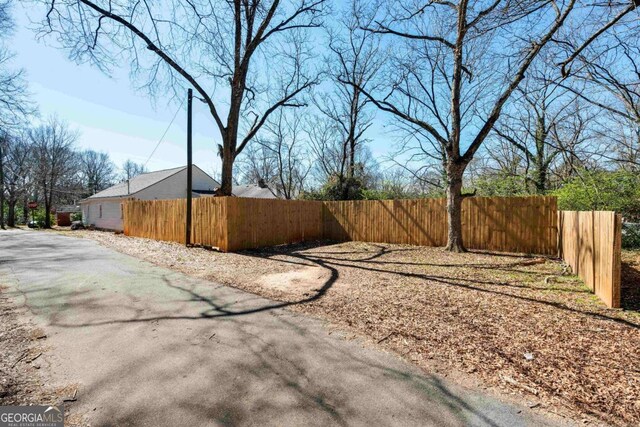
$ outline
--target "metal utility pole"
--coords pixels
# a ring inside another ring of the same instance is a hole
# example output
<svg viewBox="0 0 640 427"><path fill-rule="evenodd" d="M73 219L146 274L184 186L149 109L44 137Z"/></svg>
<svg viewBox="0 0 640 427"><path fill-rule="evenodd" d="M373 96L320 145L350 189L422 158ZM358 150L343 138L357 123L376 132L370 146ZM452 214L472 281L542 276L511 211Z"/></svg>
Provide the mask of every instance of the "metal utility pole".
<svg viewBox="0 0 640 427"><path fill-rule="evenodd" d="M191 246L191 233L192 211L192 98L193 96L192 89L188 89L187 116L187 186L186 209L186 237L185 242L186 246Z"/></svg>

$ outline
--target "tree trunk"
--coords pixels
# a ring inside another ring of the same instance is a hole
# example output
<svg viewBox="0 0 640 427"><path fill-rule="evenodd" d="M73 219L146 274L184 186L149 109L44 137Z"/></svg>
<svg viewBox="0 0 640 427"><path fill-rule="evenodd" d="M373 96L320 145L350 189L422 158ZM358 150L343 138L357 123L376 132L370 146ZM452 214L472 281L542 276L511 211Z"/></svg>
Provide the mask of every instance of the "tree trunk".
<svg viewBox="0 0 640 427"><path fill-rule="evenodd" d="M15 227L15 209L17 201L18 200L12 199L11 198L8 202L8 210L7 225L10 227Z"/></svg>
<svg viewBox="0 0 640 427"><path fill-rule="evenodd" d="M536 187L536 193L539 195L544 195L546 191L547 187L547 172L545 166L541 164L537 166L535 185Z"/></svg>
<svg viewBox="0 0 640 427"><path fill-rule="evenodd" d="M462 195L462 179L465 167L457 162L449 161L447 168L447 208L448 230L448 240L446 250L453 252L466 252L463 242L462 229L462 223L461 212L463 196Z"/></svg>
<svg viewBox="0 0 640 427"><path fill-rule="evenodd" d="M223 150L222 169L221 185L219 195L224 196L232 196L233 182L232 183L233 175L233 167L234 157L232 152L233 151L227 148L231 146L225 142Z"/></svg>
<svg viewBox="0 0 640 427"><path fill-rule="evenodd" d="M5 229L4 209L4 189L0 187L0 228Z"/></svg>
<svg viewBox="0 0 640 427"><path fill-rule="evenodd" d="M545 115L538 116L536 127L535 139L536 149L536 156L535 160L536 174L535 185L537 194L545 194L547 184L546 182L547 170L546 160L545 162L546 155L545 151L548 133L546 129Z"/></svg>
<svg viewBox="0 0 640 427"><path fill-rule="evenodd" d="M24 224L28 224L29 220L28 197L25 197L22 206L22 210L24 222Z"/></svg>
<svg viewBox="0 0 640 427"><path fill-rule="evenodd" d="M350 142L349 151L350 149L349 156L349 164L348 177L352 179L353 178L354 178L356 173L355 168L356 167L355 162L355 140L352 138Z"/></svg>
<svg viewBox="0 0 640 427"><path fill-rule="evenodd" d="M51 209L50 202L47 201L45 196L45 212L44 227L48 229L49 228L51 228L50 209Z"/></svg>

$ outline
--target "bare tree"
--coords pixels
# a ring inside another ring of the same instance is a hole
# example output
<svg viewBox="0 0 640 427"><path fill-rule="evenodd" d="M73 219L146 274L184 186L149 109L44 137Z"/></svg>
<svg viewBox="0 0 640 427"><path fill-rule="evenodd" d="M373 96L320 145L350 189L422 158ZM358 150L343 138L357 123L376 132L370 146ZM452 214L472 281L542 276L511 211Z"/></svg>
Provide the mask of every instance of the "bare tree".
<svg viewBox="0 0 640 427"><path fill-rule="evenodd" d="M602 35L600 41L593 41L582 49L583 54L572 62L573 70L570 76L562 83L563 87L575 94L577 98L593 106L599 111L598 118L599 127L595 131L602 146L592 148L592 154L597 155L617 166L634 170L640 168L640 84L640 36L636 33L629 33L628 28L624 27L617 31L613 28L609 33Z"/></svg>
<svg viewBox="0 0 640 427"><path fill-rule="evenodd" d="M553 164L564 150L575 148L564 139L567 134L567 123L572 121L572 116L577 113L575 109L576 103L576 96L566 89L562 88L552 77L555 71L543 64L535 70L531 70L529 77L514 93L514 101L503 113L494 130L498 137L507 141L515 147L522 154L524 162L524 178L528 185L532 186L535 193L544 195L549 188L549 178ZM497 162L504 151L495 156Z"/></svg>
<svg viewBox="0 0 640 427"><path fill-rule="evenodd" d="M71 188L68 184L74 181L73 177L77 174L77 154L73 148L78 137L78 133L69 129L66 123L55 117L50 117L46 123L30 130L29 135L34 157L34 169L38 190L43 198L45 210L45 228L51 228L50 214L52 206L58 196L65 193L74 193L75 189Z"/></svg>
<svg viewBox="0 0 640 427"><path fill-rule="evenodd" d="M334 196L338 199L347 199L353 196L356 182L350 182L346 178L346 167L349 163L349 152L345 150L344 138L341 131L332 120L328 120L323 114L311 118L305 125L309 143L310 152L313 158L311 173L316 184L321 186L331 182L334 187ZM378 177L378 165L364 141L355 146L354 161L354 175L359 186L366 188L373 185ZM345 198L345 190L350 194Z"/></svg>
<svg viewBox="0 0 640 427"><path fill-rule="evenodd" d="M596 111L586 107L586 103L576 100L568 106L563 120L558 121L550 130L549 144L551 149L559 151L556 163L549 171L556 188L565 183L570 179L574 177L583 169L592 167L601 160L601 154L594 151L594 128Z"/></svg>
<svg viewBox="0 0 640 427"><path fill-rule="evenodd" d="M2 0L0 3L0 39L3 43L0 47L0 127L5 131L9 128L13 128L22 123L28 115L32 114L35 110L28 91L23 69L13 67L12 62L14 55L11 51L4 46L5 39L12 34L14 25L11 15L11 4L10 0Z"/></svg>
<svg viewBox="0 0 640 427"><path fill-rule="evenodd" d="M326 59L329 66L328 73L333 82L332 89L318 94L315 101L316 106L325 117L334 127L341 146L340 163L334 175L343 187L343 198L347 198L350 183L356 176L357 169L356 154L360 145L366 142L365 133L371 125L374 117L370 100L362 94L361 89L374 90L376 82L373 78L385 61L384 55L374 34L360 31L360 27L370 25L373 11L366 7L364 3L353 0L343 12L337 26L329 28L329 54Z"/></svg>
<svg viewBox="0 0 640 427"><path fill-rule="evenodd" d="M290 36L320 25L325 0L252 1L238 0L219 2L203 0L169 0L154 2L131 0L116 2L108 0L40 0L48 6L43 31L54 33L74 59L90 61L107 71L123 58L129 58L133 72L150 92L169 89L181 94L183 86L193 87L197 98L205 103L222 139L222 172L221 195L232 195L233 162L274 112L280 108L302 106L299 96L316 83L316 78L307 72L305 61L291 51ZM276 96L272 94L281 88L285 89Z"/></svg>
<svg viewBox="0 0 640 427"><path fill-rule="evenodd" d="M7 225L10 227L15 227L16 211L16 206L20 200L28 198L30 190L33 184L32 177L32 150L26 138L22 135L10 137L6 141L5 149L4 176L4 186L8 210L7 215Z"/></svg>
<svg viewBox="0 0 640 427"><path fill-rule="evenodd" d="M256 139L257 144L250 144L238 159L236 164L239 173L235 174L239 183L255 183L262 181L270 183L275 181L278 174L277 167L277 160L274 155L266 140L259 136Z"/></svg>
<svg viewBox="0 0 640 427"><path fill-rule="evenodd" d="M265 125L262 134L257 140L262 150L263 156L263 165L269 165L272 169L272 174L269 181L273 183L285 199L294 199L304 188L305 181L310 169L310 163L304 160L309 156L304 145L305 141L304 128L304 118L295 112L288 114L281 110Z"/></svg>
<svg viewBox="0 0 640 427"><path fill-rule="evenodd" d="M84 187L90 196L110 186L115 178L115 166L106 152L97 152L93 150L87 150L80 153L81 167L81 177Z"/></svg>
<svg viewBox="0 0 640 427"><path fill-rule="evenodd" d="M129 159L122 164L121 170L121 174L120 179L123 181L127 181L138 175L148 172L144 164L135 162Z"/></svg>
<svg viewBox="0 0 640 427"><path fill-rule="evenodd" d="M615 2L608 1L604 2L595 2L590 5L592 9L589 20L580 22L580 28L572 28L572 32L571 42L564 41L569 46L567 57L559 63L563 76L568 76L571 72L571 65L577 58L584 57L583 52L591 47L600 39L604 38L608 32L617 27L623 25L629 25L633 28L628 34L637 33L638 27L638 17L629 14L636 9L640 2L636 0L627 0L629 1ZM598 8L602 11L598 14L593 11ZM597 15L601 15L601 19L597 19Z"/></svg>
<svg viewBox="0 0 640 427"><path fill-rule="evenodd" d="M466 168L497 122L504 106L524 79L528 70L543 49L551 42L575 7L575 0L521 3L515 5L511 2L498 0L471 2L467 1L412 3L390 0L387 4L386 13L364 30L394 38L395 55L384 76L389 83L384 90L371 93L365 89L361 91L380 109L425 131L443 150L446 157L448 234L447 251L464 251L461 216L463 176ZM421 115L416 105L431 113L427 116Z"/></svg>

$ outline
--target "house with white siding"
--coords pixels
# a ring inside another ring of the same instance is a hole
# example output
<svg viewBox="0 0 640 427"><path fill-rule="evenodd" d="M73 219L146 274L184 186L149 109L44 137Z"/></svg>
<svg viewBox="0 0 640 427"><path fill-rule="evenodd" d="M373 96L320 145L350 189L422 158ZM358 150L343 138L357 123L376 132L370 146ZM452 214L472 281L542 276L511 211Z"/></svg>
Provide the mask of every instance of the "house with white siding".
<svg viewBox="0 0 640 427"><path fill-rule="evenodd" d="M142 174L101 191L81 201L82 216L84 225L106 230L123 231L123 202L128 199L145 200L154 200L186 198L187 194L187 166L163 170ZM192 197L197 197L213 194L220 184L194 164L192 171Z"/></svg>

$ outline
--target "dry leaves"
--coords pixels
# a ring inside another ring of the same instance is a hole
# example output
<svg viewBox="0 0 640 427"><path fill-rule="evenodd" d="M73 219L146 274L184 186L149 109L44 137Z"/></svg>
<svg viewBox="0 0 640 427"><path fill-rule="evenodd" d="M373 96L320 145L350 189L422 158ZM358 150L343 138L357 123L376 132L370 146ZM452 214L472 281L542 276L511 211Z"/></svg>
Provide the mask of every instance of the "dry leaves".
<svg viewBox="0 0 640 427"><path fill-rule="evenodd" d="M47 379L46 373L41 371L41 357L47 349L45 345L46 337L43 331L21 320L20 310L9 297L8 288L0 286L0 355L0 405L4 406L15 405L58 405L62 404L65 391L68 386L55 388ZM88 425L82 415L77 413L71 413L66 407L65 420L65 425L72 426Z"/></svg>
<svg viewBox="0 0 640 427"><path fill-rule="evenodd" d="M485 385L524 395L548 407L593 415L612 424L640 425L640 316L637 302L626 299L625 311L608 309L574 277L562 275L562 265L556 261L508 254L469 253L453 254L434 248L352 242L332 245L308 244L278 247L235 254L224 254L200 248L187 249L178 244L87 231L79 233L118 250L185 273L223 283L275 299L301 303L290 306L294 310L309 313L354 329L426 369L441 366L452 372L463 372ZM289 286L273 286L269 279L280 273L308 270L310 266L326 270L327 275L315 275L323 282L302 294ZM630 271L622 272L627 281L623 291L630 295L640 295L640 280L636 281ZM634 276L640 277L640 265Z"/></svg>

